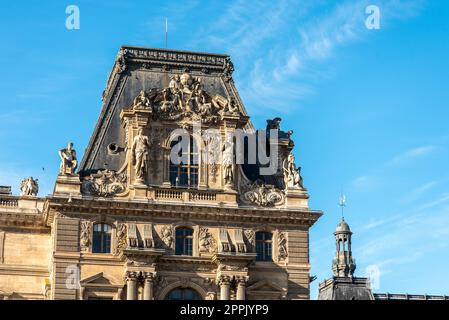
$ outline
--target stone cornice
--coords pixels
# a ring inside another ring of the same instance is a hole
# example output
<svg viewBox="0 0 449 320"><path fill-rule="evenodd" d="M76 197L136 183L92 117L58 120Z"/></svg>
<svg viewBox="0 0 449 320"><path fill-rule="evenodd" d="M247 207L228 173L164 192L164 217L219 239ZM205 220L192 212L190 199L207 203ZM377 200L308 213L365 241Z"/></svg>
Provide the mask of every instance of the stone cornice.
<svg viewBox="0 0 449 320"><path fill-rule="evenodd" d="M0 226L3 228L13 229L17 228L22 230L24 229L36 232L45 233L49 232L48 226L47 228L44 223L44 218L42 214L31 213L13 212L0 212Z"/></svg>
<svg viewBox="0 0 449 320"><path fill-rule="evenodd" d="M7 275L12 276L10 275L21 276L32 276L45 277L49 277L49 271L47 267L33 266L14 265L8 264L0 264L0 275Z"/></svg>
<svg viewBox="0 0 449 320"><path fill-rule="evenodd" d="M216 222L228 224L261 224L282 225L286 227L290 226L310 228L322 214L322 212L310 210L306 208L302 209L274 208L251 208L229 207L207 204L160 203L144 201L126 201L98 199L92 200L72 198L70 203L66 198L54 198L48 198L45 213L47 226L51 224L53 220L54 213L58 212L65 215L87 215L106 214L110 216L116 216L120 217L127 216L146 218L156 222L160 219L174 218L175 219L191 219L212 222Z"/></svg>

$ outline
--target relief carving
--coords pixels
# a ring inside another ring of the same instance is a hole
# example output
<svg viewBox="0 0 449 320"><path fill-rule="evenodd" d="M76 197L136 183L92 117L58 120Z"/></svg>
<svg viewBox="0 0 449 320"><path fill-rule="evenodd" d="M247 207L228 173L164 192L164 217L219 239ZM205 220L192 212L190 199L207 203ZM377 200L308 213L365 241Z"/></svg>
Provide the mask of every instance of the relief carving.
<svg viewBox="0 0 449 320"><path fill-rule="evenodd" d="M122 250L126 248L127 244L127 225L124 223L119 223L117 227L117 231L116 236L117 237L116 244L115 254L119 254Z"/></svg>
<svg viewBox="0 0 449 320"><path fill-rule="evenodd" d="M81 221L80 229L80 247L81 251L88 251L91 241L91 222L89 221Z"/></svg>
<svg viewBox="0 0 449 320"><path fill-rule="evenodd" d="M287 247L287 241L285 233L281 232L279 232L277 236L278 250L278 262L283 261L285 261L288 256Z"/></svg>
<svg viewBox="0 0 449 320"><path fill-rule="evenodd" d="M222 115L226 114L239 115L239 111L235 99L227 99L223 96L210 94L204 90L202 77L192 77L189 73L185 72L180 75L174 75L170 81L168 87L158 91L152 91L148 94L142 91L134 101L132 109L146 109L151 111L156 119L174 121L179 121L185 119L207 123L216 123Z"/></svg>
<svg viewBox="0 0 449 320"><path fill-rule="evenodd" d="M199 232L199 242L200 252L207 252L211 253L215 252L217 248L215 239L214 239L213 235L209 232L207 228L203 227L200 227Z"/></svg>
<svg viewBox="0 0 449 320"><path fill-rule="evenodd" d="M174 241L173 233L173 226L171 226L165 225L161 230L161 236L162 241L168 248L172 248L172 245Z"/></svg>
<svg viewBox="0 0 449 320"><path fill-rule="evenodd" d="M123 173L118 173L111 170L106 169L104 170L100 170L96 173L90 175L90 176L83 178L82 186L82 190L83 194L89 194L94 196L105 197L110 197L125 192L127 185L127 176Z"/></svg>
<svg viewBox="0 0 449 320"><path fill-rule="evenodd" d="M284 203L285 199L284 193L280 190L272 185L265 185L262 181L258 180L253 183L249 183L241 187L242 191L242 194L240 198L242 202L246 204L250 204L267 207L280 205Z"/></svg>

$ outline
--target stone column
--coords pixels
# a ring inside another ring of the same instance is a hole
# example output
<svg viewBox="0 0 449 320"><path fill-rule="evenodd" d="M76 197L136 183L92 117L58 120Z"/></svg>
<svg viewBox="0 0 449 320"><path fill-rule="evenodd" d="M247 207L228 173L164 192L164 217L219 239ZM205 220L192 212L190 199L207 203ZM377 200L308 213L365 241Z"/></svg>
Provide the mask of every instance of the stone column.
<svg viewBox="0 0 449 320"><path fill-rule="evenodd" d="M247 277L236 277L237 290L237 294L236 299L239 300L244 300L247 298L245 297L246 291L246 285Z"/></svg>
<svg viewBox="0 0 449 320"><path fill-rule="evenodd" d="M127 300L137 300L137 276L138 276L137 272L128 272L126 273L127 291Z"/></svg>
<svg viewBox="0 0 449 320"><path fill-rule="evenodd" d="M230 300L230 277L228 276L221 276L219 280L220 292L220 300Z"/></svg>
<svg viewBox="0 0 449 320"><path fill-rule="evenodd" d="M146 272L143 274L144 280L144 289L143 300L154 300L154 294L153 285L155 277L155 273L150 272Z"/></svg>

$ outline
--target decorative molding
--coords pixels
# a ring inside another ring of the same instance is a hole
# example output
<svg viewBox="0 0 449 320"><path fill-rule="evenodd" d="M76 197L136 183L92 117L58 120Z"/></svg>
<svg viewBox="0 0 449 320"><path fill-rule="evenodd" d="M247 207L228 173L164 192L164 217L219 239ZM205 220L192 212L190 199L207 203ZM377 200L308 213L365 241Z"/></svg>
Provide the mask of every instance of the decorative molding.
<svg viewBox="0 0 449 320"><path fill-rule="evenodd" d="M83 194L89 194L94 196L105 197L110 197L125 192L127 187L127 179L126 174L117 172L110 170L100 170L96 173L90 175L90 176L83 178L82 185L81 189Z"/></svg>
<svg viewBox="0 0 449 320"><path fill-rule="evenodd" d="M278 262L286 260L288 256L287 241L287 237L285 233L283 232L278 232L277 237L278 254L277 256Z"/></svg>
<svg viewBox="0 0 449 320"><path fill-rule="evenodd" d="M114 252L114 254L118 255L119 254L126 248L127 244L127 227L126 223L117 223L116 234L116 246Z"/></svg>
<svg viewBox="0 0 449 320"><path fill-rule="evenodd" d="M73 198L71 202L67 202L67 198L52 198L46 206L46 212L52 212L70 216L74 216L74 212L79 212L84 213L88 216L107 213L109 217L133 217L133 221L137 216L146 221L151 221L148 212L151 212L151 220L155 218L179 217L180 212L192 219L196 219L218 223L223 223L227 224L232 223L237 226L249 223L253 226L260 225L274 224L279 225L301 227L305 230L314 224L322 214L322 212L308 209L297 209L261 207L260 208L244 207L237 208L233 207L222 207L208 203L203 205L183 203L153 203L131 202L119 201L109 202L92 199L92 200ZM51 224L53 216L48 213L47 224ZM0 214L0 224L2 219L2 214ZM13 214L14 217L23 215ZM42 219L41 215L34 215ZM158 247L162 244L158 242Z"/></svg>
<svg viewBox="0 0 449 320"><path fill-rule="evenodd" d="M89 250L91 243L92 229L92 225L91 221L83 220L82 220L80 224L80 247L81 251L89 251Z"/></svg>
<svg viewBox="0 0 449 320"><path fill-rule="evenodd" d="M243 203L248 204L261 206L265 207L269 207L278 206L284 204L285 200L285 195L283 191L277 188L272 185L268 185L259 180L252 183L245 184L240 187L241 193L240 199Z"/></svg>

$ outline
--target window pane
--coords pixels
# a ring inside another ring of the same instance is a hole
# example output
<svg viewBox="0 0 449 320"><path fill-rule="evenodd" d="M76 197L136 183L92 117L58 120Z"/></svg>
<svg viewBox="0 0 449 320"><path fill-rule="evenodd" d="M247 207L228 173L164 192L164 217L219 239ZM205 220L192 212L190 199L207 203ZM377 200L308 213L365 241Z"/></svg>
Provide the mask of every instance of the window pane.
<svg viewBox="0 0 449 320"><path fill-rule="evenodd" d="M95 224L94 226L92 250L93 253L110 253L111 251L111 234L112 228L110 225L104 224Z"/></svg>
<svg viewBox="0 0 449 320"><path fill-rule="evenodd" d="M193 230L189 228L178 228L176 229L176 233L175 254L178 255L192 255L193 253Z"/></svg>
<svg viewBox="0 0 449 320"><path fill-rule="evenodd" d="M271 261L272 259L272 234L268 232L257 232L256 235L256 261Z"/></svg>
<svg viewBox="0 0 449 320"><path fill-rule="evenodd" d="M166 297L166 300L201 300L201 298L198 293L194 290L189 288L180 288L172 290Z"/></svg>

